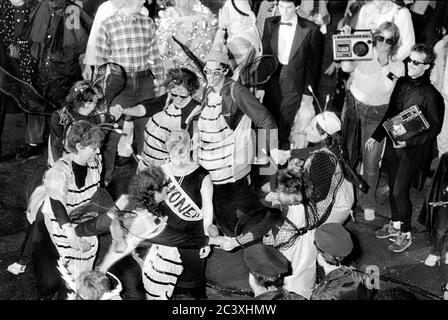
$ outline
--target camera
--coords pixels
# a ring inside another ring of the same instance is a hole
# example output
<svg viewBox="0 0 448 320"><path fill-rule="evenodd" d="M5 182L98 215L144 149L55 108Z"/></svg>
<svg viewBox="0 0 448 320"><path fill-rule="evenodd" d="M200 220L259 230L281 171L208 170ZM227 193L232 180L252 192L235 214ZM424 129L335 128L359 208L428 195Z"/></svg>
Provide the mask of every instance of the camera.
<svg viewBox="0 0 448 320"><path fill-rule="evenodd" d="M333 54L334 60L369 60L373 59L373 40L371 31L355 31L355 33L347 35L333 35Z"/></svg>

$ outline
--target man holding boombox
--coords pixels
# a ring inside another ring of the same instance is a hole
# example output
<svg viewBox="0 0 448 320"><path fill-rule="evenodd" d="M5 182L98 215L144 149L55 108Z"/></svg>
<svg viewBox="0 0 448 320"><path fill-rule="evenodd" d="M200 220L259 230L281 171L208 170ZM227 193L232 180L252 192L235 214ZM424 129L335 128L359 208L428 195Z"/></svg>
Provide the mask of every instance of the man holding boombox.
<svg viewBox="0 0 448 320"><path fill-rule="evenodd" d="M391 221L376 232L376 237L381 239L391 237L392 244L387 248L394 252L402 252L412 244L411 229L412 206L409 195L411 185L417 175L418 169L423 165L425 157L428 153L436 137L441 130L444 113L444 101L440 94L430 82L429 76L435 60L434 51L422 44L417 44L412 47L410 55L406 62L408 67L407 76L399 78L392 94L387 112L382 121L365 145L366 150L371 150L388 135L384 154L387 164L390 193ZM408 121L411 117L407 114L414 105L419 109L418 116L411 119L414 123L411 127ZM394 124L390 130L386 130L387 123L392 121ZM397 122L395 117L400 114L403 123ZM416 126L423 129L415 130Z"/></svg>

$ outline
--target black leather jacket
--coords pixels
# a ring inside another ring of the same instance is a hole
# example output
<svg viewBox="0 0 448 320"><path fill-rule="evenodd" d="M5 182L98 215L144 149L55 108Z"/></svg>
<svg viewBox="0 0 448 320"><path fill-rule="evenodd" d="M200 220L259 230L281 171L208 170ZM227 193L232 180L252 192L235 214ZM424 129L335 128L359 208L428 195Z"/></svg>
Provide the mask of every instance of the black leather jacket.
<svg viewBox="0 0 448 320"><path fill-rule="evenodd" d="M368 283L369 279L368 275L359 271L346 266L342 266L326 275L314 290L310 300L372 300L372 292L367 288L366 283Z"/></svg>

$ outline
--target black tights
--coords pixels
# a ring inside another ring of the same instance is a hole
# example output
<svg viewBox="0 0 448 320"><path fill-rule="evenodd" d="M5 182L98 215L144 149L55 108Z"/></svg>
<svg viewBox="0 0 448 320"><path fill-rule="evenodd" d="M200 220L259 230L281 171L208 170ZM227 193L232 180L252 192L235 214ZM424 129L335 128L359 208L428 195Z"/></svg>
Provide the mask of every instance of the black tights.
<svg viewBox="0 0 448 320"><path fill-rule="evenodd" d="M433 234L433 249L432 253L436 255L441 256L442 252L444 248L445 240L448 229L448 207L442 207L438 210L434 210L434 220L433 227L434 225Z"/></svg>

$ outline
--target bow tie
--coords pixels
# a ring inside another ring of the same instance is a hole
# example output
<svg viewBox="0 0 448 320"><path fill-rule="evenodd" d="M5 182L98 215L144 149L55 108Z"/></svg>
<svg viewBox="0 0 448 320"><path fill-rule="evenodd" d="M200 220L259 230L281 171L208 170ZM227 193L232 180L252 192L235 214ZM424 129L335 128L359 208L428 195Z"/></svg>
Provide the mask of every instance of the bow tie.
<svg viewBox="0 0 448 320"><path fill-rule="evenodd" d="M279 25L293 26L292 25L292 23L290 22L280 22Z"/></svg>

